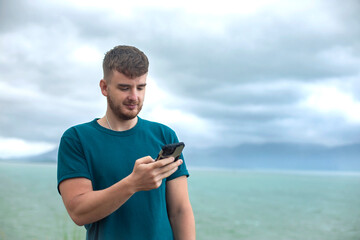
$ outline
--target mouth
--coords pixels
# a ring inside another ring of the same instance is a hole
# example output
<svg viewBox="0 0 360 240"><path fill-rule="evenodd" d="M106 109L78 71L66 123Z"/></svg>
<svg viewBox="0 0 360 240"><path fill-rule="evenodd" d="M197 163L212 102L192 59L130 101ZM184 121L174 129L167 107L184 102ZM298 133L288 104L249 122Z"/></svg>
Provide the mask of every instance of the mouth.
<svg viewBox="0 0 360 240"><path fill-rule="evenodd" d="M132 104L123 104L125 105L127 109L132 110L136 109L138 105L139 104L134 104L130 103Z"/></svg>

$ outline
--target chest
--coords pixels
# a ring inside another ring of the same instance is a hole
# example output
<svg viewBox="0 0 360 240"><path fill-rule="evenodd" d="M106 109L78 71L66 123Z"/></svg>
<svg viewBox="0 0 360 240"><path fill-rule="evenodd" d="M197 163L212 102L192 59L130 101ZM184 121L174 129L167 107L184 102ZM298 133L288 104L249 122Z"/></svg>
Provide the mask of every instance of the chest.
<svg viewBox="0 0 360 240"><path fill-rule="evenodd" d="M88 144L84 148L84 152L87 163L93 182L94 190L105 189L129 175L132 171L136 160L143 157L150 156L155 159L164 142L158 139L146 137L133 136L125 137L116 137L110 136L100 139L87 139Z"/></svg>

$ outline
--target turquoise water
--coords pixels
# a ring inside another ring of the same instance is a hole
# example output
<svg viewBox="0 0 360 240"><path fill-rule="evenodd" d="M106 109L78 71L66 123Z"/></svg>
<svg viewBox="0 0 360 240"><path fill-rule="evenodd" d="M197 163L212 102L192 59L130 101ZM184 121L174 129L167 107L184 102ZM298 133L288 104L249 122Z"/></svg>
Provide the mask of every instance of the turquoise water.
<svg viewBox="0 0 360 240"><path fill-rule="evenodd" d="M84 231L71 222L62 203L61 198L57 192L56 187L56 165L16 164L0 163L0 240L21 240L25 239L34 240L79 239L85 239Z"/></svg>
<svg viewBox="0 0 360 240"><path fill-rule="evenodd" d="M335 175L323 174L306 174L263 172L214 171L199 171L194 173L190 180L192 201L196 215L199 239L229 239L268 240L360 240L360 176Z"/></svg>
<svg viewBox="0 0 360 240"><path fill-rule="evenodd" d="M257 240L360 240L360 174L354 174L273 172L190 169L189 188L191 200L195 214L198 240L232 240L236 239ZM51 240L64 239L85 239L85 229L72 223L68 216L56 189L56 165L16 164L0 163L0 239L20 240L25 239L47 239Z"/></svg>

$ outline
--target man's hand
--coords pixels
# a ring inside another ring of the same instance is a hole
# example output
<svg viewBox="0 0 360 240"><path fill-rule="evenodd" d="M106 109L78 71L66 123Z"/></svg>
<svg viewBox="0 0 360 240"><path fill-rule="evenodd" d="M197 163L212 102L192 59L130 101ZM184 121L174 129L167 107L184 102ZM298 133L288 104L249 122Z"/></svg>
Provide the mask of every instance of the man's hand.
<svg viewBox="0 0 360 240"><path fill-rule="evenodd" d="M133 187L134 192L151 190L160 187L163 179L169 176L174 173L183 162L181 159L176 161L175 162L173 157L167 158L157 161L156 161L149 156L138 159L137 162L136 160L132 173L128 176L129 180Z"/></svg>

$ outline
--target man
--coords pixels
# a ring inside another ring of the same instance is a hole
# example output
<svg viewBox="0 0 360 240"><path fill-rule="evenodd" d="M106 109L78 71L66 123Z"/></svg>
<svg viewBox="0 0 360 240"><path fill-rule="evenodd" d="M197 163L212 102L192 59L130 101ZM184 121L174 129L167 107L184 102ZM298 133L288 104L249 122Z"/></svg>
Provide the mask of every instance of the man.
<svg viewBox="0 0 360 240"><path fill-rule="evenodd" d="M193 213L188 195L187 182L188 172L182 157L175 162L173 157L154 161L163 145L178 142L175 132L161 124L141 119L138 115L143 105L149 63L146 55L135 47L127 46L118 46L106 53L103 63L104 77L100 82L101 93L107 98L107 109L104 117L69 128L63 135L61 139L58 156L58 189L61 195L65 206L70 216L77 225L85 225L87 232L87 239L124 239L128 240L137 239L155 240L179 239L190 240L195 239L195 223Z"/></svg>

